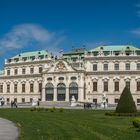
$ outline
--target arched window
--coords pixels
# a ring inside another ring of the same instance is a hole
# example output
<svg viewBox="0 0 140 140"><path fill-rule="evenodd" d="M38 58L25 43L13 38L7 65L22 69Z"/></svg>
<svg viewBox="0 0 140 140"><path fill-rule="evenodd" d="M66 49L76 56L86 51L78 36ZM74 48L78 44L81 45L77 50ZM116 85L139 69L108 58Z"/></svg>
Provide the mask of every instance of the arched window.
<svg viewBox="0 0 140 140"><path fill-rule="evenodd" d="M71 101L72 96L74 96L77 101L78 99L78 86L76 82L72 82L69 86L69 97Z"/></svg>
<svg viewBox="0 0 140 140"><path fill-rule="evenodd" d="M57 86L57 100L60 101L65 101L65 98L66 94L65 96L66 92L66 87L64 83L59 83Z"/></svg>
<svg viewBox="0 0 140 140"><path fill-rule="evenodd" d="M46 101L53 101L54 91L54 87L52 83L48 83L46 86L45 90L46 94Z"/></svg>

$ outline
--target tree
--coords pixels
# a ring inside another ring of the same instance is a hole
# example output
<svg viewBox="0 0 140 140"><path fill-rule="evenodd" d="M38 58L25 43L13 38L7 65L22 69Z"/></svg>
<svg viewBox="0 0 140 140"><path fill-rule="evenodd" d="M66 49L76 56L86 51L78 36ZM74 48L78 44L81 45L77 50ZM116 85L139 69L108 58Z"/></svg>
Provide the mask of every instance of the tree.
<svg viewBox="0 0 140 140"><path fill-rule="evenodd" d="M129 88L126 86L123 91L120 97L120 99L116 108L116 113L136 113L137 111L136 106L131 93Z"/></svg>

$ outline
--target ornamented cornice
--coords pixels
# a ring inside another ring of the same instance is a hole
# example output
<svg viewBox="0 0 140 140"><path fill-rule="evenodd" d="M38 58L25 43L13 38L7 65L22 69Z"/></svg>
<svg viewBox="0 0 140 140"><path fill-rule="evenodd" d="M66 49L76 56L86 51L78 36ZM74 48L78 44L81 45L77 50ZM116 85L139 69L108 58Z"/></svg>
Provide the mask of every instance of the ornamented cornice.
<svg viewBox="0 0 140 140"><path fill-rule="evenodd" d="M128 74L126 75L132 75L136 74L137 76L139 74L140 76L140 71L99 71L95 72L86 72L87 75L122 75L120 74L124 75Z"/></svg>
<svg viewBox="0 0 140 140"><path fill-rule="evenodd" d="M25 65L29 65L32 64L30 65L35 64L41 64L51 62L54 60L43 60L41 61L37 61L25 62L17 63L13 63L5 64L5 67L14 66Z"/></svg>
<svg viewBox="0 0 140 140"><path fill-rule="evenodd" d="M42 74L31 74L29 75L22 75L8 76L1 76L0 79L14 79L27 78L34 78L38 77L42 78Z"/></svg>
<svg viewBox="0 0 140 140"><path fill-rule="evenodd" d="M108 56L102 57L96 56L98 57L93 56L95 57L85 57L84 60L104 60L102 61L111 60L130 60L128 61L133 60L140 60L140 56Z"/></svg>

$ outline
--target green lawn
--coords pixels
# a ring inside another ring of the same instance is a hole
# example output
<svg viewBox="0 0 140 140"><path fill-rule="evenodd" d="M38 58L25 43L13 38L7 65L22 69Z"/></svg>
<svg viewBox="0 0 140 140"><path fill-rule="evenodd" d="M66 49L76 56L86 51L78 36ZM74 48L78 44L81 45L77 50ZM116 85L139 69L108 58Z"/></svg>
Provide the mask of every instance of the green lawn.
<svg viewBox="0 0 140 140"><path fill-rule="evenodd" d="M60 112L57 110L54 112L47 111L35 112L31 112L30 109L0 109L0 117L6 118L13 121L17 123L17 125L21 127L21 135L20 140L140 140L140 132L136 131L137 130L133 127L132 122L133 117L117 117L113 116L113 117L104 115L105 111L83 110L64 110L64 112Z"/></svg>

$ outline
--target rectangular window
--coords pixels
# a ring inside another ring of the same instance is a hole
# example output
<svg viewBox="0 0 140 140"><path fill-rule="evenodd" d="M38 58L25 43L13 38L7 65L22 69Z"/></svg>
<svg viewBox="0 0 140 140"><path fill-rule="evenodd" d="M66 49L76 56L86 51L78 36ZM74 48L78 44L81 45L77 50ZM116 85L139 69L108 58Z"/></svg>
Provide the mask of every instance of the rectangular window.
<svg viewBox="0 0 140 140"><path fill-rule="evenodd" d="M93 64L93 71L97 71L97 64Z"/></svg>
<svg viewBox="0 0 140 140"><path fill-rule="evenodd" d="M15 75L19 74L18 73L18 69L15 69L14 72Z"/></svg>
<svg viewBox="0 0 140 140"><path fill-rule="evenodd" d="M42 67L39 67L39 73L42 73Z"/></svg>
<svg viewBox="0 0 140 140"><path fill-rule="evenodd" d="M30 68L30 73L33 74L34 72L34 68Z"/></svg>
<svg viewBox="0 0 140 140"><path fill-rule="evenodd" d="M130 81L126 81L126 85L130 90Z"/></svg>
<svg viewBox="0 0 140 140"><path fill-rule="evenodd" d="M17 98L14 98L14 102L17 102Z"/></svg>
<svg viewBox="0 0 140 140"><path fill-rule="evenodd" d="M93 82L93 91L97 91L97 82Z"/></svg>
<svg viewBox="0 0 140 140"><path fill-rule="evenodd" d="M26 72L25 68L22 69L22 74L25 74Z"/></svg>
<svg viewBox="0 0 140 140"><path fill-rule="evenodd" d="M39 83L39 92L42 92L42 83Z"/></svg>
<svg viewBox="0 0 140 140"><path fill-rule="evenodd" d="M117 80L114 84L115 88L114 86L115 91L119 91L119 82Z"/></svg>
<svg viewBox="0 0 140 140"><path fill-rule="evenodd" d="M140 98L138 98L137 100L137 104L138 102L140 105Z"/></svg>
<svg viewBox="0 0 140 140"><path fill-rule="evenodd" d="M104 64L104 70L107 71L108 71L108 64Z"/></svg>
<svg viewBox="0 0 140 140"><path fill-rule="evenodd" d="M22 98L22 103L25 103L25 98Z"/></svg>
<svg viewBox="0 0 140 140"><path fill-rule="evenodd" d="M115 70L119 70L119 64L115 64L114 67Z"/></svg>
<svg viewBox="0 0 140 140"><path fill-rule="evenodd" d="M137 70L140 70L140 63L138 63L137 66Z"/></svg>
<svg viewBox="0 0 140 140"><path fill-rule="evenodd" d="M125 65L126 69L126 70L130 70L130 64L128 63Z"/></svg>
<svg viewBox="0 0 140 140"><path fill-rule="evenodd" d="M34 87L34 84L30 84L30 92L33 92L34 90L33 85Z"/></svg>
<svg viewBox="0 0 140 140"><path fill-rule="evenodd" d="M10 85L8 83L7 88L7 93L11 92L10 91Z"/></svg>
<svg viewBox="0 0 140 140"><path fill-rule="evenodd" d="M30 103L32 103L32 98L30 98Z"/></svg>
<svg viewBox="0 0 140 140"><path fill-rule="evenodd" d="M140 81L138 81L137 84L137 91L140 91Z"/></svg>
<svg viewBox="0 0 140 140"><path fill-rule="evenodd" d="M108 91L108 82L104 82L104 91Z"/></svg>
<svg viewBox="0 0 140 140"><path fill-rule="evenodd" d="M118 103L119 99L117 98L115 98L114 101L116 103Z"/></svg>
<svg viewBox="0 0 140 140"><path fill-rule="evenodd" d="M0 85L0 93L3 93L3 85Z"/></svg>
<svg viewBox="0 0 140 140"><path fill-rule="evenodd" d="M7 75L10 75L10 70L8 68L7 73Z"/></svg>
<svg viewBox="0 0 140 140"><path fill-rule="evenodd" d="M17 84L14 84L14 92L17 93Z"/></svg>
<svg viewBox="0 0 140 140"><path fill-rule="evenodd" d="M22 84L22 91L24 94L25 90L25 84Z"/></svg>
<svg viewBox="0 0 140 140"><path fill-rule="evenodd" d="M10 98L7 98L7 102L8 104L10 100L8 99Z"/></svg>
<svg viewBox="0 0 140 140"><path fill-rule="evenodd" d="M97 99L95 98L93 98L93 102L96 103L97 103Z"/></svg>

